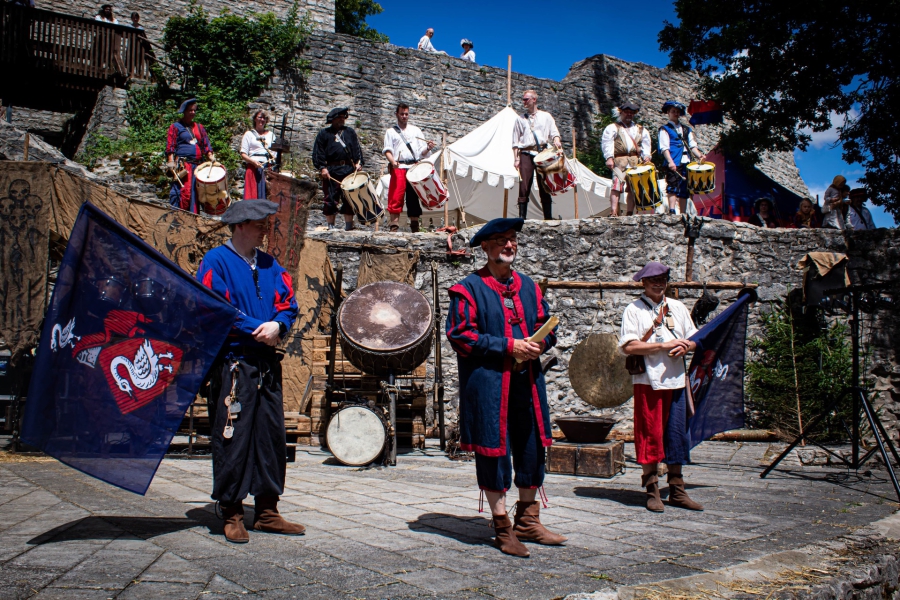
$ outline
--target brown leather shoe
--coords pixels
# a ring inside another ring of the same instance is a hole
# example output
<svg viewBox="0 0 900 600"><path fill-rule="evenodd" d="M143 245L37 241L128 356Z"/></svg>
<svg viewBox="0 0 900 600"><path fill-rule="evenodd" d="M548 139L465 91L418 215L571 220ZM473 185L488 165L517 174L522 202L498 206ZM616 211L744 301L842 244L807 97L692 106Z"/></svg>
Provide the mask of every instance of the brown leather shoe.
<svg viewBox="0 0 900 600"><path fill-rule="evenodd" d="M224 523L224 534L227 541L234 543L245 543L249 542L249 535L244 525L244 512L242 502L230 503L220 502Z"/></svg>
<svg viewBox="0 0 900 600"><path fill-rule="evenodd" d="M646 487L646 509L652 512L664 512L664 506L660 498L658 482L658 476L655 474L642 475L642 487Z"/></svg>
<svg viewBox="0 0 900 600"><path fill-rule="evenodd" d="M670 505L690 510L699 511L704 511L703 506L691 499L686 492L684 484L683 478L680 474L676 475L669 473L667 477L669 488L669 496L668 501Z"/></svg>
<svg viewBox="0 0 900 600"><path fill-rule="evenodd" d="M562 545L568 538L551 532L544 527L540 521L539 515L540 511L540 504L536 501L528 502L518 501L516 507L514 531L518 540L529 541L545 545Z"/></svg>
<svg viewBox="0 0 900 600"><path fill-rule="evenodd" d="M512 523L506 513L502 515L493 515L492 520L492 526L495 531L495 544L503 553L514 556L523 557L530 557L530 552L517 538Z"/></svg>
<svg viewBox="0 0 900 600"><path fill-rule="evenodd" d="M279 498L276 496L260 496L255 498L255 513L253 521L253 529L257 531L287 535L301 535L305 533L305 526L289 522L284 519L279 513L277 509L277 505Z"/></svg>

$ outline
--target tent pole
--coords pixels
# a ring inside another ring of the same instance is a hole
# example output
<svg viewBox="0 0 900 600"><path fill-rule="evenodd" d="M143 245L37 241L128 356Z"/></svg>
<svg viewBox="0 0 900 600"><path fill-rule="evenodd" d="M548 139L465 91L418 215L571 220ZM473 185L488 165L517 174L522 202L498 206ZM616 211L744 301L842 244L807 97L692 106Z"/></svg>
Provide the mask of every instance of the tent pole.
<svg viewBox="0 0 900 600"><path fill-rule="evenodd" d="M445 169L446 147L446 133L442 131L441 146L440 171L440 178L444 186L447 187L447 181ZM444 203L443 227L449 226L449 197L448 201Z"/></svg>
<svg viewBox="0 0 900 600"><path fill-rule="evenodd" d="M507 83L507 106L511 106L511 55L508 55Z"/></svg>
<svg viewBox="0 0 900 600"><path fill-rule="evenodd" d="M575 173L576 182L573 188L574 204L574 218L579 220L578 192L578 188L577 173ZM573 151L573 167L577 162L577 143L575 126L572 127Z"/></svg>
<svg viewBox="0 0 900 600"><path fill-rule="evenodd" d="M507 218L508 210L508 195L509 191L504 185L503 214L503 218Z"/></svg>

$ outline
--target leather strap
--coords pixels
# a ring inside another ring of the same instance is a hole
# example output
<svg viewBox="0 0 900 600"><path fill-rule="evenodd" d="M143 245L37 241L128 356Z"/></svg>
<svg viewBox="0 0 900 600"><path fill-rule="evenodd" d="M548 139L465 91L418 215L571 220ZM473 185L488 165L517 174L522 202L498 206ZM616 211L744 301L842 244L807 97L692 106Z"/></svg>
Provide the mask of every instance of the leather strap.
<svg viewBox="0 0 900 600"><path fill-rule="evenodd" d="M668 305L669 304L665 303L657 318L654 320L654 324L646 333L641 339L642 342L647 342L651 336L654 330L655 330L662 324L664 319L668 312ZM642 298L641 299L652 311L652 307Z"/></svg>

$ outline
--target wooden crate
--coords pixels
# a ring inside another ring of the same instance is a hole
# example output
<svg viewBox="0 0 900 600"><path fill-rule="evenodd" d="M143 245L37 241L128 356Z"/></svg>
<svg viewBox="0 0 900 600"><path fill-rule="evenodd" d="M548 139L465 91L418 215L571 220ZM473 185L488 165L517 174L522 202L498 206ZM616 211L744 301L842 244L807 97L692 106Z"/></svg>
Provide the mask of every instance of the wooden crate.
<svg viewBox="0 0 900 600"><path fill-rule="evenodd" d="M569 442L556 442L548 448L546 471L552 473L593 477L610 478L624 472L625 461L624 456L624 442L616 440L598 444L577 444Z"/></svg>

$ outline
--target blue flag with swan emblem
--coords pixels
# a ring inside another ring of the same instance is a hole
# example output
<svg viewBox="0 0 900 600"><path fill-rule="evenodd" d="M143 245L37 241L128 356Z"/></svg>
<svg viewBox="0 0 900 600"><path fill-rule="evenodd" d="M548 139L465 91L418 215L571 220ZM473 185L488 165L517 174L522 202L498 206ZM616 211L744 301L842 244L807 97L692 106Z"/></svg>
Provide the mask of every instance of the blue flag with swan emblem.
<svg viewBox="0 0 900 600"><path fill-rule="evenodd" d="M124 489L144 495L170 443L235 320L238 310L92 204L84 203L73 227L45 318L25 408L21 437L22 441L87 474Z"/></svg>
<svg viewBox="0 0 900 600"><path fill-rule="evenodd" d="M744 427L744 365L748 307L751 295L743 294L730 306L697 332L690 339L697 343L688 372L690 387L693 397L695 412L688 424L692 448L718 433Z"/></svg>

